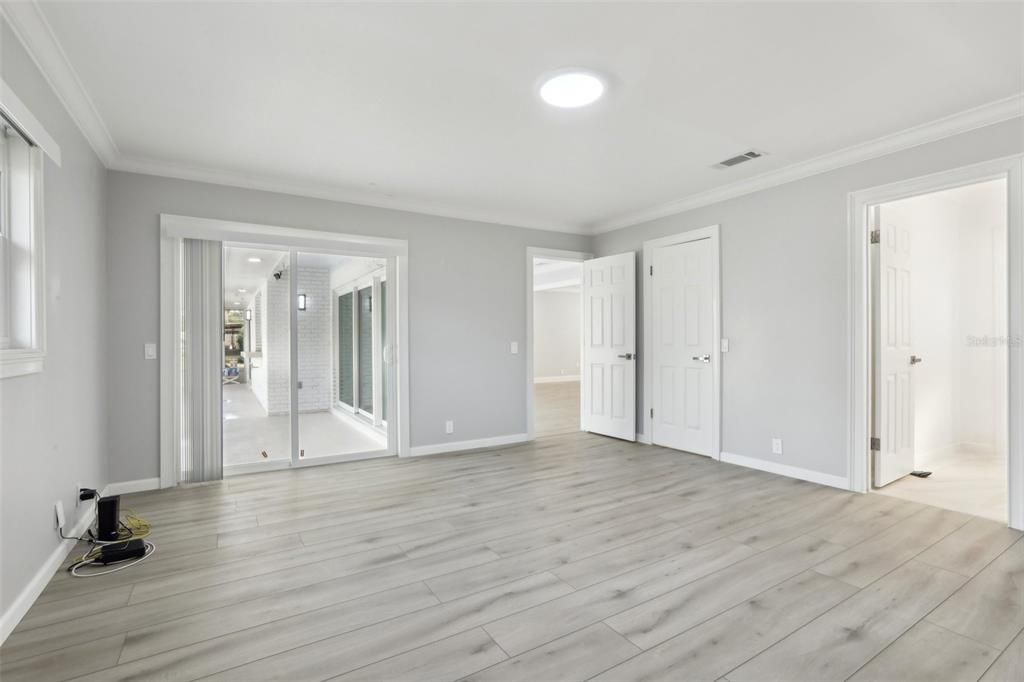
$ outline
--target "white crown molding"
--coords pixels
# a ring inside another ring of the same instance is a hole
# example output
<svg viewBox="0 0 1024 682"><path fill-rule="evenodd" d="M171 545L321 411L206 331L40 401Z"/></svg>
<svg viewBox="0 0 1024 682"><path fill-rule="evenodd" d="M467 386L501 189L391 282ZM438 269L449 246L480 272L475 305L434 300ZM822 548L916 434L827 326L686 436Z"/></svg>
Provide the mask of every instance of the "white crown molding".
<svg viewBox="0 0 1024 682"><path fill-rule="evenodd" d="M1024 94L1019 94L870 141L730 184L723 185L650 208L586 224L552 223L501 212L470 210L461 207L420 200L395 198L325 183L312 183L136 157L128 157L122 154L40 8L38 0L15 2L0 0L0 15L6 19L102 162L108 169L307 197L464 220L575 234L596 235L672 215L809 177L1024 115Z"/></svg>
<svg viewBox="0 0 1024 682"><path fill-rule="evenodd" d="M279 178L128 156L119 150L105 123L50 26L37 0L14 2L0 0L0 16L4 17L103 164L108 169L329 200L379 208L411 212L447 218L513 226L530 229L586 235L587 230L579 225L542 222L534 218L495 211L481 211L422 200L395 198L324 183L301 182Z"/></svg>
<svg viewBox="0 0 1024 682"><path fill-rule="evenodd" d="M1024 116L1024 93L1013 96L863 143L730 184L721 186L647 209L623 215L591 225L590 234L600 234L680 213L809 177L1004 121Z"/></svg>
<svg viewBox="0 0 1024 682"><path fill-rule="evenodd" d="M384 209L396 210L452 219L472 221L530 229L587 235L587 230L581 225L539 222L532 218L499 212L468 210L463 207L453 206L427 201L386 196L346 188L334 184L287 180L276 177L237 172L128 156L122 154L106 166L112 170L192 181L327 200Z"/></svg>
<svg viewBox="0 0 1024 682"><path fill-rule="evenodd" d="M118 155L118 149L103 120L57 39L37 2L0 2L0 13L7 21L51 87L104 165L108 166Z"/></svg>

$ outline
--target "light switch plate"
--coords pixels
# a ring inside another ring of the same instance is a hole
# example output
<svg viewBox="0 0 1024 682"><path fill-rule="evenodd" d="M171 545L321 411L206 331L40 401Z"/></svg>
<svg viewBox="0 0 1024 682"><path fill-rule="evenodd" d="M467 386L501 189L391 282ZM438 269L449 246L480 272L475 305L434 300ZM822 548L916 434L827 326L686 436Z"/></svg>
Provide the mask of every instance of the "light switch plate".
<svg viewBox="0 0 1024 682"><path fill-rule="evenodd" d="M454 433L454 424L453 420L447 420L445 423L445 433L450 434Z"/></svg>
<svg viewBox="0 0 1024 682"><path fill-rule="evenodd" d="M720 341L720 351L724 353L729 351L729 339L723 337Z"/></svg>
<svg viewBox="0 0 1024 682"><path fill-rule="evenodd" d="M512 341L510 344L510 352L513 354L518 354L519 351L518 342Z"/></svg>
<svg viewBox="0 0 1024 682"><path fill-rule="evenodd" d="M150 360L157 359L157 345L154 343L144 343L144 355L145 359Z"/></svg>

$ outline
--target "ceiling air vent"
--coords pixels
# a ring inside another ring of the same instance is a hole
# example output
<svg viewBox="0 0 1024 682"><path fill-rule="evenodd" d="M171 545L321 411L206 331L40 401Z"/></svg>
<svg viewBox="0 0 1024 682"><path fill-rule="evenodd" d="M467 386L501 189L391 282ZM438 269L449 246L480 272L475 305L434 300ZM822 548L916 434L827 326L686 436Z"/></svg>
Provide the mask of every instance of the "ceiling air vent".
<svg viewBox="0 0 1024 682"><path fill-rule="evenodd" d="M752 150L743 153L720 162L715 166L722 168L729 168L751 160L756 159L762 156L762 153Z"/></svg>

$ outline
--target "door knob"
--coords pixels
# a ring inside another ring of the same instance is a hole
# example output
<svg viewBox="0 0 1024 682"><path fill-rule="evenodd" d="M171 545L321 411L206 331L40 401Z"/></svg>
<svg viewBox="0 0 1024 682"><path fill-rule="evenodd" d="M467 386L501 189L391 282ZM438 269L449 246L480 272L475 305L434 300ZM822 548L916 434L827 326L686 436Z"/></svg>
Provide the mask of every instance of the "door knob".
<svg viewBox="0 0 1024 682"><path fill-rule="evenodd" d="M705 363L710 363L711 359L710 355L707 354L702 356L693 356L691 360L697 361L701 361Z"/></svg>
<svg viewBox="0 0 1024 682"><path fill-rule="evenodd" d="M912 365L917 364L923 361L923 358L920 357L913 354L910 358L910 364Z"/></svg>
<svg viewBox="0 0 1024 682"><path fill-rule="evenodd" d="M634 354L630 353L623 353L625 354L620 354L616 357L629 360L634 358Z"/></svg>

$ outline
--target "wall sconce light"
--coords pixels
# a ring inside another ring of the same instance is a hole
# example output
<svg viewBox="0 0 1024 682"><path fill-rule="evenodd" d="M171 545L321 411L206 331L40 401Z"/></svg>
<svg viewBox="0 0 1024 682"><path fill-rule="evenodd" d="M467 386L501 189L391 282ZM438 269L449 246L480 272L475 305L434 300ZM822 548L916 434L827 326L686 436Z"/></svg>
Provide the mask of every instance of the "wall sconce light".
<svg viewBox="0 0 1024 682"><path fill-rule="evenodd" d="M303 311L307 310L307 298L305 294L298 294L298 310Z"/></svg>
<svg viewBox="0 0 1024 682"><path fill-rule="evenodd" d="M252 310L248 308L245 312L245 320L247 321L251 321L252 317Z"/></svg>

